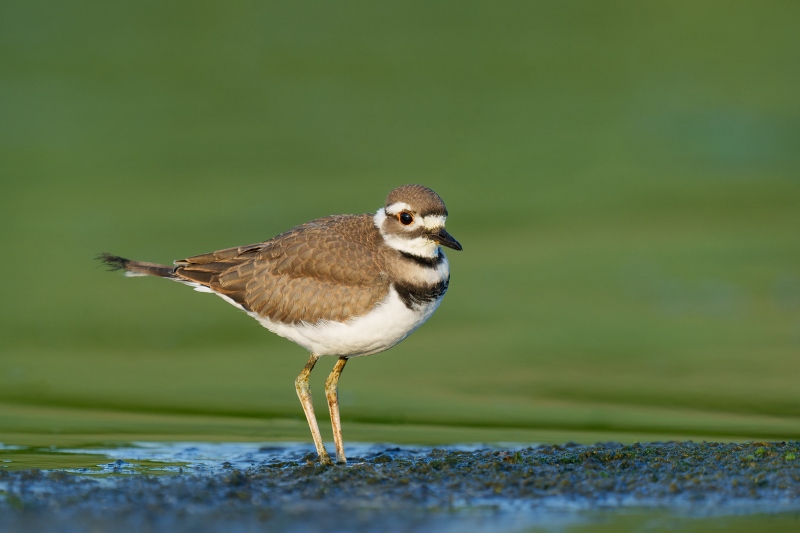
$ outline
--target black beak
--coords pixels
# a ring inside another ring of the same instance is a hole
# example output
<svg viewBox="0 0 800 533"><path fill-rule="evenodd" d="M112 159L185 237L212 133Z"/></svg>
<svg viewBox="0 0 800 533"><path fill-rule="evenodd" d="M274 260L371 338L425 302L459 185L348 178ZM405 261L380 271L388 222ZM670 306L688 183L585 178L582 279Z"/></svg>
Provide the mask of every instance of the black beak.
<svg viewBox="0 0 800 533"><path fill-rule="evenodd" d="M431 235L431 239L441 245L459 251L463 249L460 243L454 238L443 228L437 232Z"/></svg>

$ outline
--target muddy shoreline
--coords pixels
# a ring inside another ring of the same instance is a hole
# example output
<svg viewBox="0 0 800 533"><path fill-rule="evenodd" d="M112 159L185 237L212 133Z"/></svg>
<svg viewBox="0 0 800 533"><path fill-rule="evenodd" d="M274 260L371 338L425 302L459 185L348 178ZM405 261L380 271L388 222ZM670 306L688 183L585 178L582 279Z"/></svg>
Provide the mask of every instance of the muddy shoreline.
<svg viewBox="0 0 800 533"><path fill-rule="evenodd" d="M266 527L272 531L315 530L373 530L378 523L383 531L443 531L453 527L476 531L501 527L510 530L531 527L545 518L578 512L620 509L659 509L698 515L739 515L749 513L800 512L800 442L759 442L740 444L669 442L627 445L604 443L588 446L573 444L502 449L465 449L362 446L347 466L321 467L305 448L273 446L257 448L214 461L186 460L197 447L173 454L181 464L166 467L157 474L138 471L134 462L116 458L95 472L22 470L0 472L0 513L9 519L0 522L0 532L28 527L65 532L112 526L118 531L191 531L204 530L249 531Z"/></svg>

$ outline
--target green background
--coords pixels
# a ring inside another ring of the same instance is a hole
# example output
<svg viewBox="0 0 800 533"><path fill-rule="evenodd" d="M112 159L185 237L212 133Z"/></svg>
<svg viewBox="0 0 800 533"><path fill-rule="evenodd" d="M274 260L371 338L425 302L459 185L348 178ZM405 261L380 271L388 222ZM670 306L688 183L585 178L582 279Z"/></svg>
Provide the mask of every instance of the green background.
<svg viewBox="0 0 800 533"><path fill-rule="evenodd" d="M310 440L292 382L308 355L218 299L160 279L128 279L106 272L92 260L101 251L157 263L265 239L319 215L375 211L392 187L420 182L438 191L449 207L448 230L465 245L463 253L450 252L451 288L437 314L407 341L382 355L350 361L339 385L345 440L408 442L500 442L701 439L799 439L800 430L800 4L793 2L265 2L29 2L4 3L0 20L0 156L2 243L0 315L0 441L34 445L154 439L243 440ZM326 417L321 385L333 361L324 358L311 378L320 420Z"/></svg>

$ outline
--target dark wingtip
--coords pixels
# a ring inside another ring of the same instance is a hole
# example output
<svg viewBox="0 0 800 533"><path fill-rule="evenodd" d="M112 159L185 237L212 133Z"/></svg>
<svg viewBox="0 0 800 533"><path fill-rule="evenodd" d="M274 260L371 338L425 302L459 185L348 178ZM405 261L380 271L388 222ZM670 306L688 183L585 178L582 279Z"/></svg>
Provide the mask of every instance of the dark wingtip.
<svg viewBox="0 0 800 533"><path fill-rule="evenodd" d="M110 271L126 270L128 264L130 260L117 256L112 255L106 252L99 254L94 258L110 268L107 269Z"/></svg>

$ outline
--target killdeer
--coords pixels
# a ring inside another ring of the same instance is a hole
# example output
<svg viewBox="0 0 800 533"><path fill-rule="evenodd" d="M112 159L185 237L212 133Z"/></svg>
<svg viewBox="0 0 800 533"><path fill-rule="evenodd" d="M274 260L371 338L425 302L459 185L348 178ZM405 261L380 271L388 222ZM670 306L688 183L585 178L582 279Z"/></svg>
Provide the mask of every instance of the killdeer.
<svg viewBox="0 0 800 533"><path fill-rule="evenodd" d="M295 381L296 390L306 416L321 464L333 464L323 444L315 416L308 382L309 376L320 356L337 356L338 360L326 381L326 392L332 425L338 463L346 463L342 437L338 401L338 380L349 358L374 354L391 348L421 326L439 306L449 284L449 264L440 246L461 250L462 246L445 229L447 210L443 201L432 189L419 185L405 185L390 192L383 207L373 214L328 216L305 223L264 242L221 250L175 261L173 266L130 260L105 253L98 257L113 270L124 270L127 276L156 276L184 283L201 292L213 293L253 317L267 329L298 344L310 352L309 360Z"/></svg>

